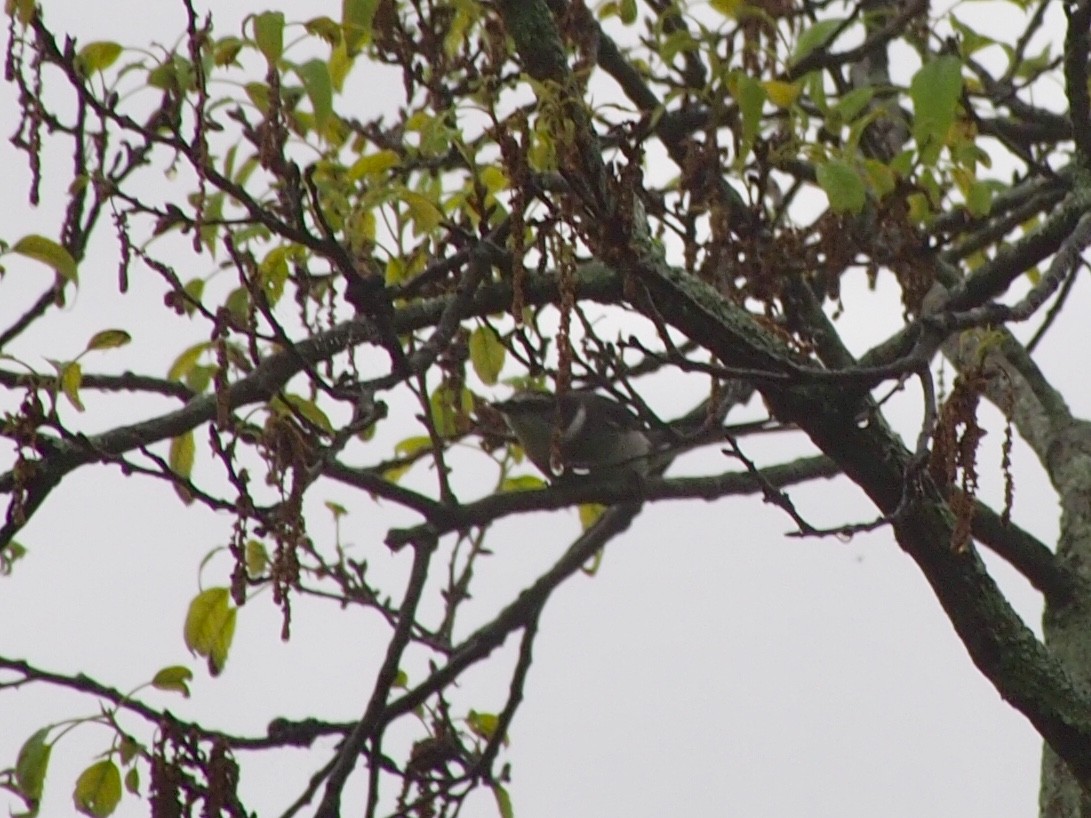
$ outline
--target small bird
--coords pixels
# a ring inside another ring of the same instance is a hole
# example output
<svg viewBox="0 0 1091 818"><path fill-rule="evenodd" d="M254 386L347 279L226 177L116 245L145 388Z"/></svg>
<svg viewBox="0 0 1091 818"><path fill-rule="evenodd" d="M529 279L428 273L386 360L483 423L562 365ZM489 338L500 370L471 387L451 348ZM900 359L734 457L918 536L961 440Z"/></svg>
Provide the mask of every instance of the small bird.
<svg viewBox="0 0 1091 818"><path fill-rule="evenodd" d="M558 396L544 391L522 390L507 400L492 405L501 414L532 463L551 479L568 473L585 474L623 473L647 475L654 469L653 456L665 450L669 435L664 429L662 435L649 428L625 405L611 398L590 391L574 390ZM555 433L557 437L556 452L554 448Z"/></svg>

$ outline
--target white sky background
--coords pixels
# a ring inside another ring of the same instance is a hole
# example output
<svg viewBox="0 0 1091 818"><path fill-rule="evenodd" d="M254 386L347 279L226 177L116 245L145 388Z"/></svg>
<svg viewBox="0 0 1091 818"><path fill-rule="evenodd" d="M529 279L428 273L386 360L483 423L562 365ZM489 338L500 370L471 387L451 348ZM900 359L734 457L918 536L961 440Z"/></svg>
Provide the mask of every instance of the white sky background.
<svg viewBox="0 0 1091 818"><path fill-rule="evenodd" d="M556 594L544 614L525 700L511 732L512 798L518 818L627 815L868 816L970 815L1022 818L1036 813L1039 743L1033 730L976 671L916 567L885 530L850 541L785 539L791 521L756 499L652 505L608 549L597 577L576 577ZM279 641L280 618L268 595L256 596L243 610L225 674L213 681L186 652L180 630L203 554L226 540L230 520L197 507L183 508L167 486L122 479L116 470L100 467L67 478L20 538L32 551L0 585L0 652L64 674L82 672L125 691L166 665L186 662L197 672L191 700L151 690L140 695L148 704L229 732L259 736L274 716L349 719L361 715L387 632L369 617L300 602L294 609L292 641ZM164 314L160 279L136 264L128 297L116 293L116 246L105 230L81 268L82 283L64 339L29 333L12 351L45 368L42 356L75 356L93 332L116 325L135 336L131 347L88 358L85 370L133 369L162 375L170 359L198 338L187 321ZM489 539L496 556L480 568L476 604L482 616L515 596L578 530L574 512L506 525ZM185 21L174 0L46 1L52 30L139 46L154 40L173 44ZM38 686L0 692L0 768L12 764L21 741L43 724L96 711L93 700ZM243 801L262 816L279 814L327 754L241 754ZM26 164L5 140L1 145L3 237L11 241L29 232L55 236L61 214L49 192L49 168L67 168L67 152L53 151L46 162L46 204L35 212L26 206ZM845 280L843 332L857 350L886 335L899 319L897 294L887 278L873 295L858 275ZM407 559L387 555L380 541L392 518L343 487L328 484L314 493L349 507L341 535L379 571L403 572ZM69 814L74 777L109 744L106 731L85 726L66 736L54 750L42 815ZM1056 502L1032 456L1018 446L1015 519L1049 543L1056 537ZM875 514L860 492L843 480L793 489L798 508L817 525L867 519ZM1063 390L1078 380L1071 350L1087 346L1086 327L1071 313L1042 345L1041 365ZM0 326L6 327L48 283L49 270L10 256L0 290ZM510 645L466 678L464 706L495 711L502 706L512 653ZM159 413L172 406L85 394L88 418L106 425ZM1039 600L1003 563L989 562L1030 626L1038 630ZM997 501L1000 428L992 411L982 470L985 499ZM250 4L220 3L216 33L235 33ZM288 16L338 15L340 3L326 1L288 10ZM219 558L204 571L204 587L226 583L227 562ZM919 407L908 397L896 412L911 435ZM471 817L497 814L485 792L462 813ZM1087 390L1065 394L1080 415L1091 407ZM144 815L143 803L126 795L117 815ZM14 111L12 88L2 85L0 111ZM311 532L330 536L322 514L314 514ZM189 274L206 274L209 260L200 256ZM762 445L787 452L799 438ZM1082 282L1069 303L1078 304L1089 295ZM354 778L349 790L358 800L363 784ZM0 793L0 809L20 806Z"/></svg>

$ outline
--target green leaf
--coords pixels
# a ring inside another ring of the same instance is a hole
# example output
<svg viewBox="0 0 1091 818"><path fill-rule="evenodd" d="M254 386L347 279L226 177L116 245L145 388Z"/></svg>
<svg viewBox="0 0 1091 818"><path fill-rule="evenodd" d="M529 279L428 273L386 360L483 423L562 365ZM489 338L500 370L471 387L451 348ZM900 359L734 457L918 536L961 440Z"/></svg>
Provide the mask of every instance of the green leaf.
<svg viewBox="0 0 1091 818"><path fill-rule="evenodd" d="M636 0L620 0L619 11L619 15L622 21L626 25L631 25L636 21L638 12Z"/></svg>
<svg viewBox="0 0 1091 818"><path fill-rule="evenodd" d="M450 386L445 384L437 388L430 397L430 404L432 420L436 431L441 437L448 438L453 437L469 425L469 417L473 410L473 397L469 390L464 387L456 394Z"/></svg>
<svg viewBox="0 0 1091 818"><path fill-rule="evenodd" d="M128 765L135 759L142 748L140 744L130 736L126 735L121 735L118 750L119 756L123 765Z"/></svg>
<svg viewBox="0 0 1091 818"><path fill-rule="evenodd" d="M210 346L210 342L200 342L183 351L175 360L168 371L167 378L171 380L182 381L191 371L197 363L200 357Z"/></svg>
<svg viewBox="0 0 1091 818"><path fill-rule="evenodd" d="M38 235L27 235L17 241L12 247L12 251L45 264L49 266L65 280L78 284L77 266L75 261L66 249L57 243L45 237Z"/></svg>
<svg viewBox="0 0 1091 818"><path fill-rule="evenodd" d="M329 70L325 62L315 58L296 68L296 72L302 80L304 88L311 102L314 113L316 129L319 135L324 134L332 112L332 102L333 90Z"/></svg>
<svg viewBox="0 0 1091 818"><path fill-rule="evenodd" d="M15 769L15 782L21 795L30 801L37 802L41 799L52 748L52 744L47 741L50 728L46 727L35 732L24 742L18 753Z"/></svg>
<svg viewBox="0 0 1091 818"><path fill-rule="evenodd" d="M835 116L840 118L840 123L849 123L855 120L860 113L874 96L875 90L871 85L854 89L843 95L831 109Z"/></svg>
<svg viewBox="0 0 1091 818"><path fill-rule="evenodd" d="M877 198L881 199L894 191L897 183L897 175L887 164L875 159L865 159L863 164L868 181Z"/></svg>
<svg viewBox="0 0 1091 818"><path fill-rule="evenodd" d="M299 259L303 253L298 245L281 245L270 250L260 263L258 269L262 286L262 291L271 306L276 306L283 294L285 286L290 273L289 261Z"/></svg>
<svg viewBox="0 0 1091 818"><path fill-rule="evenodd" d="M151 683L156 689L180 693L187 698L191 695L188 683L193 677L193 673L185 666L176 665L163 668L156 673Z"/></svg>
<svg viewBox="0 0 1091 818"><path fill-rule="evenodd" d="M986 181L973 181L965 195L967 208L974 217L983 217L988 215L991 209L993 197L993 185Z"/></svg>
<svg viewBox="0 0 1091 818"><path fill-rule="evenodd" d="M514 814L510 796L506 789L498 783L492 783L492 787L497 803L501 818L514 818Z"/></svg>
<svg viewBox="0 0 1091 818"><path fill-rule="evenodd" d="M285 18L282 12L267 11L252 17L255 41L258 47L270 65L274 65L279 59L283 52L283 33Z"/></svg>
<svg viewBox="0 0 1091 818"><path fill-rule="evenodd" d="M194 278L187 282L183 286L183 292L190 298L183 301L182 307L186 315L189 316L195 312L197 306L192 302L200 303L203 293L205 285L205 279L199 278Z"/></svg>
<svg viewBox="0 0 1091 818"><path fill-rule="evenodd" d="M246 288L241 286L232 290L228 295L224 302L224 306L232 317L241 324L245 324L248 319L250 307L250 294Z"/></svg>
<svg viewBox="0 0 1091 818"><path fill-rule="evenodd" d="M832 36L844 25L844 20L839 18L822 20L805 27L796 44L795 50L789 63L791 67L802 60L815 49L828 47L833 43Z"/></svg>
<svg viewBox="0 0 1091 818"><path fill-rule="evenodd" d="M139 767L133 766L126 773L124 781L126 790L132 794L136 795L140 795L140 790Z"/></svg>
<svg viewBox="0 0 1091 818"><path fill-rule="evenodd" d="M767 96L762 84L753 78L741 72L737 72L733 74L732 93L738 103L743 125L742 129L743 143L739 150L737 161L744 159L748 153L760 129L762 109Z"/></svg>
<svg viewBox="0 0 1091 818"><path fill-rule="evenodd" d="M506 356L506 349L495 330L485 324L476 328L471 334L469 340L469 354L474 370L483 383L490 386L496 384L500 373L504 365Z"/></svg>
<svg viewBox="0 0 1091 818"><path fill-rule="evenodd" d="M914 104L913 135L926 164L933 164L952 124L955 119L962 91L961 59L947 54L924 64L911 80L909 92Z"/></svg>
<svg viewBox="0 0 1091 818"><path fill-rule="evenodd" d="M960 52L964 57L969 56L981 49L995 43L994 39L982 34L975 29L963 23L951 14L948 19L953 29L959 34L958 43Z"/></svg>
<svg viewBox="0 0 1091 818"><path fill-rule="evenodd" d="M14 563L25 556L27 552L26 547L16 540L10 540L4 549L0 549L0 576L6 576L11 574Z"/></svg>
<svg viewBox="0 0 1091 818"><path fill-rule="evenodd" d="M120 772L116 764L109 758L90 765L78 778L73 795L74 804L78 811L94 818L104 818L112 813L121 799L122 787Z"/></svg>
<svg viewBox="0 0 1091 818"><path fill-rule="evenodd" d="M197 655L208 658L210 671L214 676L222 672L232 642L236 621L237 609L230 604L230 590L224 586L204 590L191 601L185 621L184 636L187 647Z"/></svg>
<svg viewBox="0 0 1091 818"><path fill-rule="evenodd" d="M131 342L131 338L130 334L123 330L117 329L110 329L98 332L90 339L86 347L85 351L109 349L124 346Z"/></svg>
<svg viewBox="0 0 1091 818"><path fill-rule="evenodd" d="M370 43L372 35L373 19L378 6L379 0L342 0L342 25L346 49L349 56L355 56L360 49Z"/></svg>
<svg viewBox="0 0 1091 818"><path fill-rule="evenodd" d="M152 87L180 93L192 90L194 81L194 76L191 62L177 55L172 55L169 59L149 71L147 83Z"/></svg>
<svg viewBox="0 0 1091 818"><path fill-rule="evenodd" d="M500 492L515 492L541 489L545 487L546 483L542 478L532 475L524 475L505 478L500 485Z"/></svg>
<svg viewBox="0 0 1091 818"><path fill-rule="evenodd" d="M77 71L84 76L88 76L93 73L103 71L115 62L122 52L122 46L116 42L104 41L97 41L86 44L77 54L75 64Z"/></svg>
<svg viewBox="0 0 1091 818"><path fill-rule="evenodd" d="M849 163L835 159L817 166L816 177L819 184L826 193L833 211L859 213L866 203L866 185L858 172Z"/></svg>

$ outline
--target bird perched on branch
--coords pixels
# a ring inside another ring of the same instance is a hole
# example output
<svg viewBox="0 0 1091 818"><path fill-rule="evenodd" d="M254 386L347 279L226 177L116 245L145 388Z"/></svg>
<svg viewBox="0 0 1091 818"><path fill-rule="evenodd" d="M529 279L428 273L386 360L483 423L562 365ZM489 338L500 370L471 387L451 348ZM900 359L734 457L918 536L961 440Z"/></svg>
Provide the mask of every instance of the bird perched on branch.
<svg viewBox="0 0 1091 818"><path fill-rule="evenodd" d="M718 420L709 424L708 412L692 413L678 426L652 428L624 404L612 398L590 391L574 390L558 396L545 391L522 390L508 400L493 404L533 464L550 479L569 474L634 474L642 476L661 473L677 455L686 450L722 439Z"/></svg>

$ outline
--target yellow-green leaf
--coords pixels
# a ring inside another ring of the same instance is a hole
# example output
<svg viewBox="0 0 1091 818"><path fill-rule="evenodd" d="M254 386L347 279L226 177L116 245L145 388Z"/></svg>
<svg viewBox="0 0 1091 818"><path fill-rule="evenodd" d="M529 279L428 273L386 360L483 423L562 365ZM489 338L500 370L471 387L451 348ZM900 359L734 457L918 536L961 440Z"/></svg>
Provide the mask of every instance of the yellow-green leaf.
<svg viewBox="0 0 1091 818"><path fill-rule="evenodd" d="M181 693L187 699L190 695L188 683L194 676L188 667L176 665L163 668L156 673L151 682L152 686L161 690Z"/></svg>
<svg viewBox="0 0 1091 818"><path fill-rule="evenodd" d="M485 385L493 385L497 383L499 375L504 365L506 356L506 349L495 330L486 324L476 328L471 334L469 340L469 354L474 370Z"/></svg>
<svg viewBox="0 0 1091 818"><path fill-rule="evenodd" d="M222 671L232 642L236 621L237 610L230 602L230 590L224 586L204 590L191 601L185 622L184 635L186 645L195 654L208 658L210 671L214 676Z"/></svg>
<svg viewBox="0 0 1091 818"><path fill-rule="evenodd" d="M78 778L73 794L73 800L77 811L94 818L103 818L112 814L120 800L122 793L122 785L120 772L116 764L109 758L90 765Z"/></svg>
<svg viewBox="0 0 1091 818"><path fill-rule="evenodd" d="M247 571L250 577L256 577L263 575L269 564L269 557L267 552L263 543L255 539L251 539L246 542L245 556Z"/></svg>
<svg viewBox="0 0 1091 818"><path fill-rule="evenodd" d="M319 37L331 46L337 46L341 41L341 28L334 20L327 16L320 16L307 21L304 25L308 32Z"/></svg>
<svg viewBox="0 0 1091 818"><path fill-rule="evenodd" d="M285 18L282 12L267 11L252 17L255 40L259 49L270 64L275 64L283 52L283 33Z"/></svg>
<svg viewBox="0 0 1091 818"><path fill-rule="evenodd" d="M15 782L20 793L28 800L38 802L41 797L52 748L52 744L47 741L50 728L46 727L38 730L24 742L18 753L15 768Z"/></svg>
<svg viewBox="0 0 1091 818"><path fill-rule="evenodd" d="M235 64L239 53L244 45L243 41L236 37L225 37L217 42L213 51L213 60L215 65L221 67Z"/></svg>
<svg viewBox="0 0 1091 818"><path fill-rule="evenodd" d="M131 337L129 333L123 330L117 329L111 329L98 332L89 340L85 351L109 349L124 346L131 342Z"/></svg>
<svg viewBox="0 0 1091 818"><path fill-rule="evenodd" d="M711 0L710 4L712 8L724 16L733 17L737 16L740 8L744 5L745 0Z"/></svg>
<svg viewBox="0 0 1091 818"><path fill-rule="evenodd" d="M346 507L336 502L327 500L324 504L334 517L336 519L347 515L348 511Z"/></svg>
<svg viewBox="0 0 1091 818"><path fill-rule="evenodd" d="M343 40L332 50L328 63L329 70L333 86L339 93L343 88L344 82L354 63L354 58L348 54L347 49Z"/></svg>
<svg viewBox="0 0 1091 818"><path fill-rule="evenodd" d="M870 185L880 199L893 192L897 183L897 175L890 166L876 159L865 159L863 164Z"/></svg>
<svg viewBox="0 0 1091 818"><path fill-rule="evenodd" d="M205 280L201 278L194 278L187 282L183 286L183 292L190 298L183 301L182 308L187 316L192 315L196 309L195 303L199 304L202 298L205 285Z"/></svg>
<svg viewBox="0 0 1091 818"><path fill-rule="evenodd" d="M500 486L501 492L512 492L542 489L546 484L543 479L533 475L523 475L521 476L509 477L503 480Z"/></svg>
<svg viewBox="0 0 1091 818"><path fill-rule="evenodd" d="M601 565L604 553L604 550L600 549L581 567L581 571L588 576L594 577L599 569Z"/></svg>
<svg viewBox="0 0 1091 818"><path fill-rule="evenodd" d="M481 169L480 178L489 193L493 194L506 189L510 186L510 182L507 176L502 169L494 165L489 165Z"/></svg>
<svg viewBox="0 0 1091 818"><path fill-rule="evenodd" d="M66 364L61 373L60 382L61 388L67 399L78 411L83 412L85 408L79 396L79 391L82 381L82 368L78 362L73 361Z"/></svg>
<svg viewBox="0 0 1091 818"><path fill-rule="evenodd" d="M104 70L114 63L121 53L122 49L121 45L115 42L105 41L97 41L86 44L78 53L75 64L78 71L85 77L95 72Z"/></svg>
<svg viewBox="0 0 1091 818"><path fill-rule="evenodd" d="M179 476L188 479L191 475L195 459L195 443L194 434L192 430L171 439L168 463L173 472Z"/></svg>
<svg viewBox="0 0 1091 818"><path fill-rule="evenodd" d="M410 457L423 450L431 449L432 443L431 439L427 436L413 436L404 439L395 444L395 452L399 455L405 457Z"/></svg>
<svg viewBox="0 0 1091 818"><path fill-rule="evenodd" d="M168 371L167 377L171 380L181 381L187 376L196 364L202 353L209 348L209 342L200 342L183 351L175 360Z"/></svg>
<svg viewBox="0 0 1091 818"><path fill-rule="evenodd" d="M124 781L126 790L132 794L136 795L140 795L140 787L139 768L133 765L126 773Z"/></svg>
<svg viewBox="0 0 1091 818"><path fill-rule="evenodd" d="M12 251L45 264L49 266L63 278L74 283L78 283L77 265L75 261L66 249L57 243L45 237L38 235L27 235L18 240L12 247Z"/></svg>
<svg viewBox="0 0 1091 818"><path fill-rule="evenodd" d="M316 427L327 433L332 435L334 431L331 421L324 411L313 401L295 394L286 394L273 400L273 409L282 414L298 414Z"/></svg>
<svg viewBox="0 0 1091 818"><path fill-rule="evenodd" d="M761 83L770 101L775 105L781 108L788 108L795 103L801 93L801 83L793 83L776 80L768 80Z"/></svg>
<svg viewBox="0 0 1091 818"><path fill-rule="evenodd" d="M383 479L392 483L397 483L409 470L412 464L408 463L390 467L382 472Z"/></svg>
<svg viewBox="0 0 1091 818"><path fill-rule="evenodd" d="M18 20L19 24L25 27L29 25L34 16L37 5L36 0L7 0L5 9L7 14L14 17Z"/></svg>
<svg viewBox="0 0 1091 818"><path fill-rule="evenodd" d="M493 737L499 725L499 715L488 713L480 713L471 709L467 717L467 722L472 731L478 736L487 740Z"/></svg>
<svg viewBox="0 0 1091 818"><path fill-rule="evenodd" d="M607 508L605 505L594 503L579 504L578 511L579 517L582 529L587 530L598 521Z"/></svg>
<svg viewBox="0 0 1091 818"><path fill-rule="evenodd" d="M438 226L443 217L443 213L436 204L423 195L411 190L404 190L401 194L402 200L406 203L417 234L421 234L429 232Z"/></svg>
<svg viewBox="0 0 1091 818"><path fill-rule="evenodd" d="M351 166L348 171L348 178L352 181L356 181L367 175L378 174L399 165L401 159L398 153L389 149L385 149L372 154L359 157Z"/></svg>
<svg viewBox="0 0 1091 818"><path fill-rule="evenodd" d="M620 0L619 7L619 15L622 21L626 25L631 25L636 21L638 12L636 0Z"/></svg>

